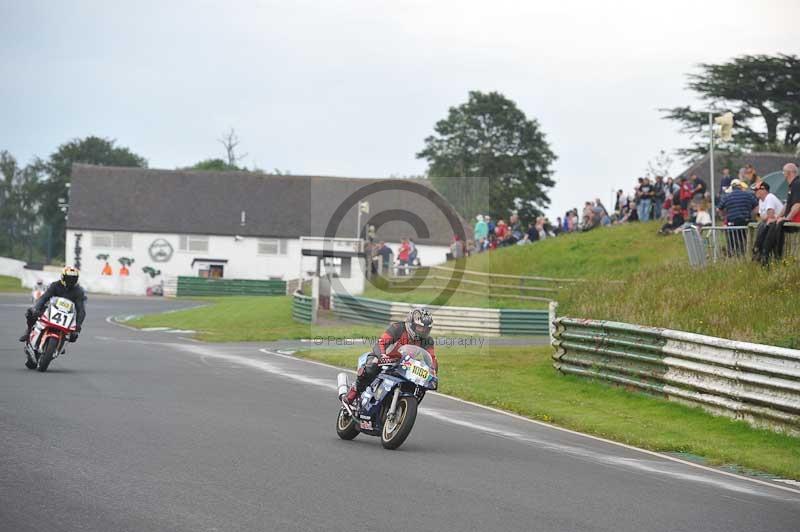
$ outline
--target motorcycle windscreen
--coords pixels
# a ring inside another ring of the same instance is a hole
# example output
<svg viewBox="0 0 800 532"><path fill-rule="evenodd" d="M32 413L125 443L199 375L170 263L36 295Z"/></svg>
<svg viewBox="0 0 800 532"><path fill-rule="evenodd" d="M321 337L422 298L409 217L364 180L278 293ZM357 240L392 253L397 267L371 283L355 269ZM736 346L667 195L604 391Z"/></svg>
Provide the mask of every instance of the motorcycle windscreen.
<svg viewBox="0 0 800 532"><path fill-rule="evenodd" d="M401 357L408 356L415 360L423 363L429 367L433 367L433 360L429 352L422 347L408 344L409 345L403 345L399 350Z"/></svg>

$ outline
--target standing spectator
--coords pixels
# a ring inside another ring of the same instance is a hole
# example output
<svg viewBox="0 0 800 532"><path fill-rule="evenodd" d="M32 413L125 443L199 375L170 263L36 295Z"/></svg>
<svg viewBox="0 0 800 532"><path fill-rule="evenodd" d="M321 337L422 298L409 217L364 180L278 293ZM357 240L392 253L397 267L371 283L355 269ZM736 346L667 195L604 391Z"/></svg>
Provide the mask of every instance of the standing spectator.
<svg viewBox="0 0 800 532"><path fill-rule="evenodd" d="M599 198L595 199L595 204L592 210L592 228L597 227L601 225L605 226L610 224L610 218L607 211Z"/></svg>
<svg viewBox="0 0 800 532"><path fill-rule="evenodd" d="M756 185L761 182L761 177L758 175L756 170L753 165L749 163L745 165L745 181L748 186Z"/></svg>
<svg viewBox="0 0 800 532"><path fill-rule="evenodd" d="M705 182L695 174L691 174L692 193L693 199L699 201L703 200L707 191L707 186Z"/></svg>
<svg viewBox="0 0 800 532"><path fill-rule="evenodd" d="M679 200L678 202L683 212L684 219L688 218L688 211L689 203L692 198L693 194L692 195L693 188L691 183L684 177L680 178L679 193L678 191Z"/></svg>
<svg viewBox="0 0 800 532"><path fill-rule="evenodd" d="M451 245L451 253L453 259L461 259L464 255L464 250L463 243L460 239L458 235L454 235L452 244Z"/></svg>
<svg viewBox="0 0 800 532"><path fill-rule="evenodd" d="M507 235L506 239L509 245L515 244L523 238L522 226L519 221L519 218L517 214L512 214L509 221L510 223L508 230L509 234Z"/></svg>
<svg viewBox="0 0 800 532"><path fill-rule="evenodd" d="M765 264L773 257L781 259L783 252L785 233L796 232L798 228L784 226L785 222L800 223L800 179L798 179L798 167L793 163L787 163L783 168L783 174L789 186L786 202L781 213L770 226L762 247L761 256L762 263Z"/></svg>
<svg viewBox="0 0 800 532"><path fill-rule="evenodd" d="M384 241L381 241L375 254L380 257L381 263L381 272L388 272L389 268L391 264L393 252L386 244Z"/></svg>
<svg viewBox="0 0 800 532"><path fill-rule="evenodd" d="M407 274L407 269L409 262L410 249L410 245L408 239L403 238L397 255L398 259L398 263L400 267L398 269L398 274L403 276Z"/></svg>
<svg viewBox="0 0 800 532"><path fill-rule="evenodd" d="M666 184L663 179L663 176L656 176L655 182L653 185L654 202L653 207L653 218L659 221L662 217L662 207L666 198Z"/></svg>
<svg viewBox="0 0 800 532"><path fill-rule="evenodd" d="M745 185L738 180L732 180L731 192L724 197L720 204L720 209L725 211L726 215L726 225L730 227L742 227L747 226L752 218L752 214L759 204L756 198ZM744 254L745 250L746 234L746 228L741 229L730 229L726 231L726 235L728 244L728 254L733 255L740 256Z"/></svg>
<svg viewBox="0 0 800 532"><path fill-rule="evenodd" d="M485 219L488 229L488 234L491 235L495 233L496 225L492 219L491 216L487 215L486 214Z"/></svg>
<svg viewBox="0 0 800 532"><path fill-rule="evenodd" d="M409 253L409 264L412 266L419 266L418 257L418 251L415 244L414 239L408 238L410 250Z"/></svg>
<svg viewBox="0 0 800 532"><path fill-rule="evenodd" d="M557 237L558 236L562 233L563 229L562 224L562 219L561 217L557 217L556 224L554 228L554 233Z"/></svg>
<svg viewBox="0 0 800 532"><path fill-rule="evenodd" d="M639 220L645 222L650 220L650 213L652 205L653 195L653 187L650 183L649 178L644 178L639 188L638 216Z"/></svg>
<svg viewBox="0 0 800 532"><path fill-rule="evenodd" d="M538 240L545 240L548 236L545 226L545 218L541 216L537 217L535 229L538 233Z"/></svg>
<svg viewBox="0 0 800 532"><path fill-rule="evenodd" d="M476 244L476 248L480 251L484 241L488 235L488 225L481 214L478 214L476 218L476 223L474 227L474 239Z"/></svg>
<svg viewBox="0 0 800 532"><path fill-rule="evenodd" d="M498 240L499 245L505 238L508 232L508 227L503 219L499 219L495 228L495 234Z"/></svg>
<svg viewBox="0 0 800 532"><path fill-rule="evenodd" d="M717 201L721 198L727 188L731 186L732 178L730 175L730 170L727 166L722 170L722 174L719 185L719 189L717 193Z"/></svg>
<svg viewBox="0 0 800 532"><path fill-rule="evenodd" d="M618 216L622 216L623 211L628 207L628 200L622 189L619 189L616 194L615 211L618 215Z"/></svg>
<svg viewBox="0 0 800 532"><path fill-rule="evenodd" d="M578 227L578 223L577 208L569 212L567 219L567 224L568 232L575 232Z"/></svg>

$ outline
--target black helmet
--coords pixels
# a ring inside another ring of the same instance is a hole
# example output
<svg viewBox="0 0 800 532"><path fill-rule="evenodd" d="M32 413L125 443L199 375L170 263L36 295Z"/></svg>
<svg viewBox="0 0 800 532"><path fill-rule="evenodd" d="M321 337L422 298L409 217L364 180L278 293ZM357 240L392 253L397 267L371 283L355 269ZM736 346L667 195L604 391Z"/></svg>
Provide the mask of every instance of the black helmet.
<svg viewBox="0 0 800 532"><path fill-rule="evenodd" d="M405 327L410 339L415 341L428 338L433 325L433 320L432 316L428 310L424 308L420 309L412 309L408 314L405 321Z"/></svg>
<svg viewBox="0 0 800 532"><path fill-rule="evenodd" d="M77 285L79 277L79 272L77 268L70 266L65 266L61 274L61 282L65 287L69 289Z"/></svg>

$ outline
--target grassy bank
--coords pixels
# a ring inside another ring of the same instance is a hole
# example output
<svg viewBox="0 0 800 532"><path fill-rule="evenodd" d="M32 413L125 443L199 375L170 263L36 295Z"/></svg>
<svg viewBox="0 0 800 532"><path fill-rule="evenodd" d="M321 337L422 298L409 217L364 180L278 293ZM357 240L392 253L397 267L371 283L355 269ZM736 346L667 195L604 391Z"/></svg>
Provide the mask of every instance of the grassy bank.
<svg viewBox="0 0 800 532"><path fill-rule="evenodd" d="M0 292L12 292L16 293L29 292L29 289L22 287L20 283L20 279L14 277L6 276L0 276Z"/></svg>
<svg viewBox="0 0 800 532"><path fill-rule="evenodd" d="M291 316L291 296L266 297L235 297L206 298L207 306L165 313L147 315L125 323L138 328L155 327L165 327L198 331L197 338L205 341L222 342L251 341L270 341L282 339L296 339L330 335L349 338L375 334L375 328L356 325L349 325L338 327L314 326L294 322Z"/></svg>
<svg viewBox="0 0 800 532"><path fill-rule="evenodd" d="M611 320L680 330L739 340L800 349L800 332L797 305L800 298L800 264L796 263L775 266L768 270L751 263L721 264L698 271L675 265L644 269L629 276L623 286L596 284L589 290L582 290L576 287L563 291L559 298L559 314L577 317Z"/></svg>
<svg viewBox="0 0 800 532"><path fill-rule="evenodd" d="M563 278L586 278L587 282L562 285L553 297L560 302L559 314L576 317L612 320L681 330L733 339L800 349L796 303L800 296L800 265L796 262L774 266L768 270L750 263L720 263L701 270L689 268L682 239L678 234L666 237L657 235L657 222L596 229L587 233L569 235L533 244L502 249L468 258L467 269L503 274L536 275ZM545 308L544 303L472 295L456 291L447 305L498 308ZM439 292L423 288L407 292L391 291L381 284L366 291L366 296L380 299L429 304ZM475 290L474 285L460 287Z"/></svg>
<svg viewBox="0 0 800 532"><path fill-rule="evenodd" d="M685 252L680 237L666 238L655 236L660 224L654 223L630 224L596 229L585 233L570 234L529 245L514 246L476 255L467 259L464 269L479 272L512 275L588 279L595 285L611 280L622 280L643 268L658 267L685 262ZM463 293L457 290L448 301L448 305L490 308L544 308L547 304L541 302ZM385 282L378 281L367 289L364 295L372 298L409 302L429 303L441 291L421 288L408 292L389 289ZM479 287L462 285L461 288L477 291L486 290ZM496 283L513 283L515 281L494 279ZM546 283L541 286L553 287ZM470 277L474 281L480 278Z"/></svg>
<svg viewBox="0 0 800 532"><path fill-rule="evenodd" d="M440 361L441 392L590 434L661 452L683 452L702 456L713 464L733 464L790 478L800 479L800 446L797 438L752 428L744 423L710 415L702 411L642 394L629 392L600 383L558 374L551 366L552 349L548 347L522 348L514 347L471 348L445 349L436 354ZM343 367L354 368L360 349L308 350L298 355Z"/></svg>

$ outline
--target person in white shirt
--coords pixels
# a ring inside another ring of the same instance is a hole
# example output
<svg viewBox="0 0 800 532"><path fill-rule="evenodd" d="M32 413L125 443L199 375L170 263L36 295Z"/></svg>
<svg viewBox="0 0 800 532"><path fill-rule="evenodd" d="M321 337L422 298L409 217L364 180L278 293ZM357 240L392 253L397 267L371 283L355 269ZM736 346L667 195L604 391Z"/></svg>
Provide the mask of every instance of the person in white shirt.
<svg viewBox="0 0 800 532"><path fill-rule="evenodd" d="M695 225L700 226L710 226L712 223L711 217L708 210L708 205L704 200L698 203L695 219Z"/></svg>
<svg viewBox="0 0 800 532"><path fill-rule="evenodd" d="M769 184L763 181L755 187L755 194L759 201L759 218L761 222L771 222L779 216L783 209L783 204L772 192L771 194Z"/></svg>
<svg viewBox="0 0 800 532"><path fill-rule="evenodd" d="M759 201L758 209L759 215L759 224L756 230L756 236L753 249L753 260L760 260L762 255L764 241L766 237L770 225L776 222L778 217L783 211L784 205L775 195L770 192L769 184L764 181L762 181L754 186L756 196Z"/></svg>

